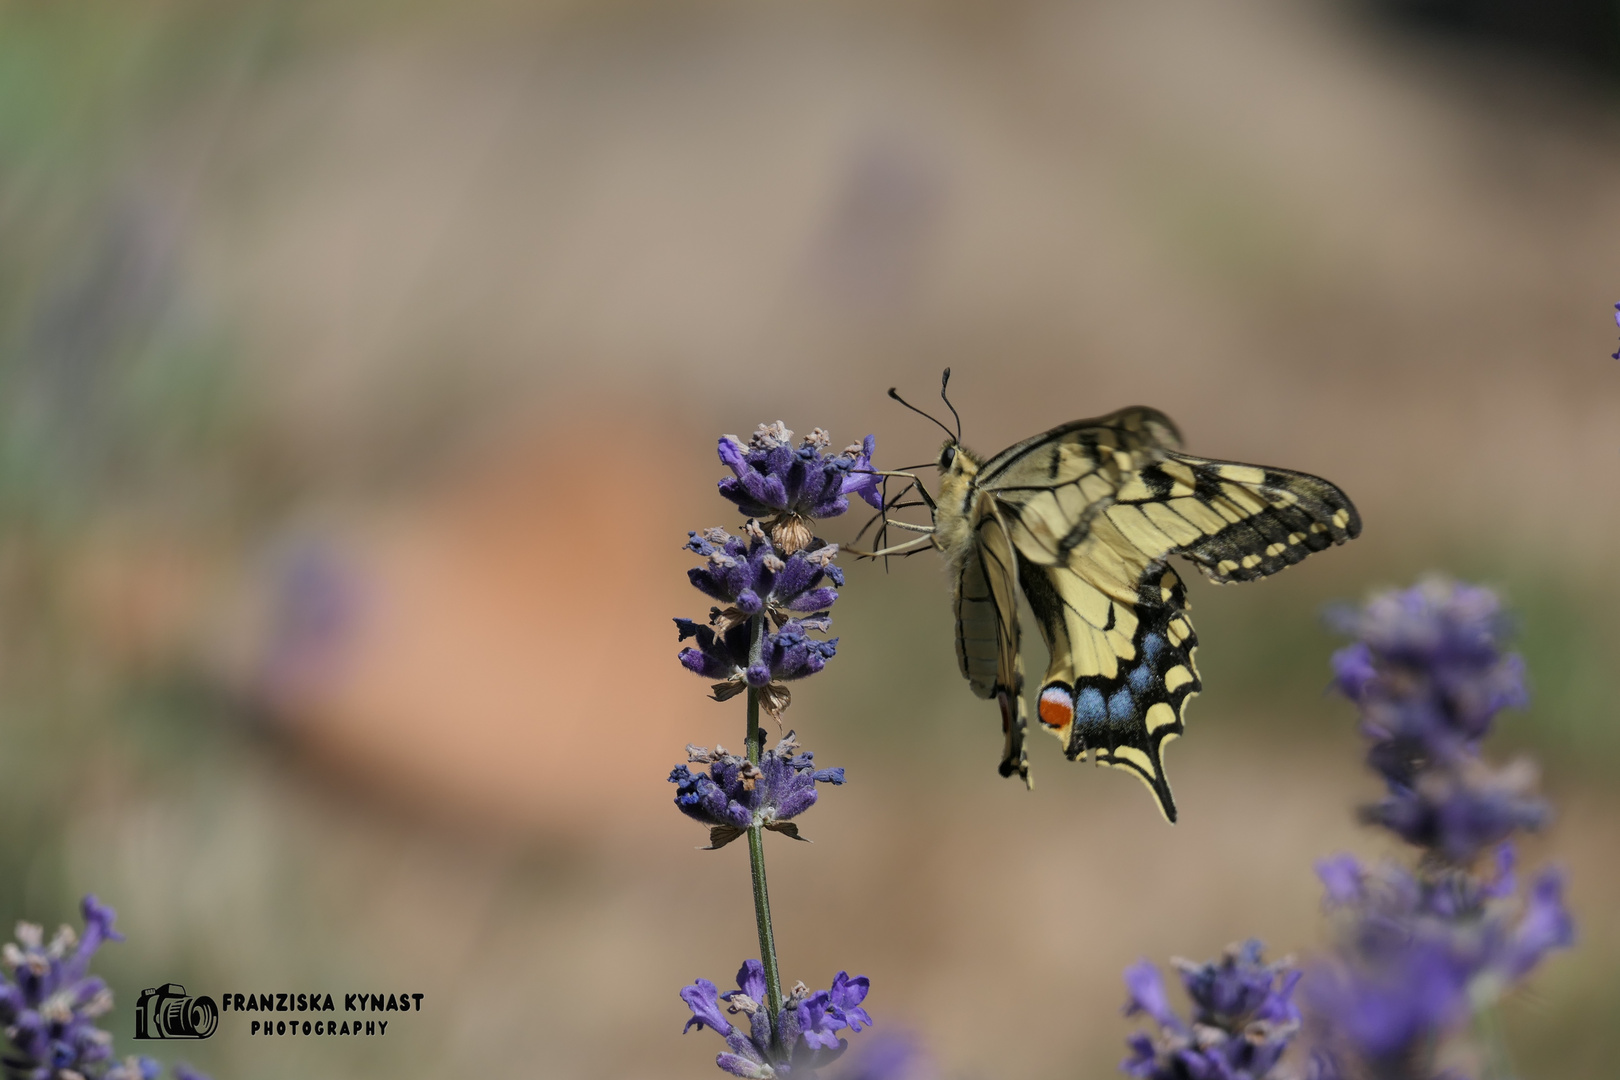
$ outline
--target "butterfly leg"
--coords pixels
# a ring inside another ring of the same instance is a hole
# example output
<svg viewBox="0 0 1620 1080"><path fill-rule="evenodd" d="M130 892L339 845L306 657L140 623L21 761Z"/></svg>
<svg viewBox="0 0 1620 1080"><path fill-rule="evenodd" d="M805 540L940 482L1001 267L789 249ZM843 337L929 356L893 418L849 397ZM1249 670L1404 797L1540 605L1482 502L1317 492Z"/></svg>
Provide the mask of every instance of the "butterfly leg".
<svg viewBox="0 0 1620 1080"><path fill-rule="evenodd" d="M1000 776L1009 777L1016 772L1027 788L1032 789L1033 783L1030 776L1024 737L1027 726L1027 719L1022 692L1000 688L997 692L997 701L1001 711L1005 739L1003 758L999 767Z"/></svg>
<svg viewBox="0 0 1620 1080"><path fill-rule="evenodd" d="M932 513L937 505L925 488L916 474L905 471L883 471L871 470L870 474L886 478L897 477L910 481L895 498L892 502L897 502L914 489ZM886 500L885 509L892 504Z"/></svg>
<svg viewBox="0 0 1620 1080"><path fill-rule="evenodd" d="M843 550L859 558L873 558L893 555L914 553L932 545L933 540L930 529L930 535L925 535L904 543L872 552L861 551L853 548L845 547Z"/></svg>
<svg viewBox="0 0 1620 1080"><path fill-rule="evenodd" d="M883 476L884 496L880 509L859 531L854 538L857 542L875 525L879 525L875 539L879 550L874 552L865 552L846 544L844 549L858 557L873 558L896 554L914 554L926 545L918 540L891 547L887 546L887 533L890 526L925 534L933 533L933 526L920 526L887 517L889 512L898 507L926 505L932 513L936 505L915 475L908 472L881 472L874 471L873 475ZM887 495L887 481L890 476L903 478L908 481L903 489L891 499ZM922 504L903 502L913 490L922 498Z"/></svg>

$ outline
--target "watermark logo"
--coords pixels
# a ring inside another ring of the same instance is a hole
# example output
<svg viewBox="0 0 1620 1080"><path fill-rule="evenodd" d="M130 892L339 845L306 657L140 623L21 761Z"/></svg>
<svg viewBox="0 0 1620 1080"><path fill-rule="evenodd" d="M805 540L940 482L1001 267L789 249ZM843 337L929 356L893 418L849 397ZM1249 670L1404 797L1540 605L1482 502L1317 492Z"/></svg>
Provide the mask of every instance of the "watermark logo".
<svg viewBox="0 0 1620 1080"><path fill-rule="evenodd" d="M399 1029L392 1014L422 1012L424 992L387 993L318 991L265 993L225 992L214 996L188 995L183 984L170 983L142 990L135 1007L135 1037L142 1040L165 1039L205 1039L213 1036L222 1026L253 1036L351 1036L384 1037ZM235 1018L234 1026L230 1014L252 1014Z"/></svg>
<svg viewBox="0 0 1620 1080"><path fill-rule="evenodd" d="M219 1012L214 1000L207 996L188 996L182 984L170 983L163 986L144 989L138 997L135 1014L135 1039L205 1039L213 1035L218 1026Z"/></svg>

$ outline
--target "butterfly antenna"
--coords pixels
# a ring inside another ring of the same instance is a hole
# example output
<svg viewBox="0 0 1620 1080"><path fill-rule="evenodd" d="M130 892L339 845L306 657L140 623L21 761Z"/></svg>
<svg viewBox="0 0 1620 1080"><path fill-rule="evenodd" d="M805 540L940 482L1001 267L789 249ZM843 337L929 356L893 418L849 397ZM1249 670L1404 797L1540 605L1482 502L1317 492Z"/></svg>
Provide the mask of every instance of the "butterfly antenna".
<svg viewBox="0 0 1620 1080"><path fill-rule="evenodd" d="M953 435L950 429L930 414L904 400L898 393L896 387L891 387L888 392L888 396L895 400L911 411L923 416L940 427L950 437L954 440L958 437Z"/></svg>
<svg viewBox="0 0 1620 1080"><path fill-rule="evenodd" d="M956 443L960 446L962 422L959 415L947 396L946 391L951 373L951 369L947 367L943 370L941 382L941 397L955 419L957 428L955 438Z"/></svg>

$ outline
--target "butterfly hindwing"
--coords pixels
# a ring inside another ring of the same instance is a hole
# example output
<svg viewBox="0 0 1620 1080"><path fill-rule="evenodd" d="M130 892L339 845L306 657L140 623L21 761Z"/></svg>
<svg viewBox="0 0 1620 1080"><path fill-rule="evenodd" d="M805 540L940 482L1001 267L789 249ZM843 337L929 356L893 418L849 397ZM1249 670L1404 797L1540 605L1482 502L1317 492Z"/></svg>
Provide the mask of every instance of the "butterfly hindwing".
<svg viewBox="0 0 1620 1080"><path fill-rule="evenodd" d="M1026 721L1023 699L1023 673L1013 571L1015 554L997 517L987 513L977 521L974 543L961 561L955 585L956 643L960 670L978 696L997 700L1000 707L1005 740L1001 772L1004 777L1016 772L1028 783L1027 752L1024 745Z"/></svg>
<svg viewBox="0 0 1620 1080"><path fill-rule="evenodd" d="M1051 660L1038 697L1037 715L1042 727L1057 737L1071 761L1090 752L1097 761L1132 772L1148 786L1168 821L1176 820L1176 810L1163 767L1163 744L1184 732L1185 705L1202 688L1194 658L1197 638L1185 613L1184 587L1173 570L1161 564L1144 576L1134 603L1111 602L1102 627L1096 626L1074 601L1093 589L1068 567L1041 567L1021 559L1020 579L1048 646Z"/></svg>

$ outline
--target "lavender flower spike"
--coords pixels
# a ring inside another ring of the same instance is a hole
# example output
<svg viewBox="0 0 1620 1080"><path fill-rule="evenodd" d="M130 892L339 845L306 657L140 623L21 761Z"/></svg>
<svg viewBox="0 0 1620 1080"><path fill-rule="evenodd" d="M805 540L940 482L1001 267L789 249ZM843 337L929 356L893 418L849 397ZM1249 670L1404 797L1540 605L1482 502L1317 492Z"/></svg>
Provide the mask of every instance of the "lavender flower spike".
<svg viewBox="0 0 1620 1080"><path fill-rule="evenodd" d="M787 555L805 548L812 538L808 523L812 519L838 516L848 509L847 493L856 493L874 506L881 505L871 459L876 440L868 435L861 445L836 456L822 455L831 438L817 427L795 449L791 444L793 433L780 422L760 425L746 446L734 435L721 438L718 449L720 459L734 474L718 483L720 494L735 503L748 516L768 521L773 542Z"/></svg>
<svg viewBox="0 0 1620 1080"><path fill-rule="evenodd" d="M710 827L711 850L725 846L754 825L802 840L792 819L816 803L818 783L844 784L843 768L815 769L812 752L795 753L797 745L792 731L780 743L762 755L757 766L718 747L713 752L701 747L688 747L689 762L708 765L708 774L693 772L681 764L671 771L669 781L678 785L675 803L684 814ZM859 1005L860 997L847 998L852 1009Z"/></svg>
<svg viewBox="0 0 1620 1080"><path fill-rule="evenodd" d="M1122 1071L1141 1080L1265 1080L1282 1074L1273 1071L1300 1027L1300 1014L1291 999L1300 977L1286 961L1263 965L1260 942L1253 940L1229 947L1218 961L1198 965L1182 960L1174 961L1194 1008L1190 1025L1170 1008L1162 980L1153 964L1143 961L1126 970L1126 980L1130 993L1125 1014L1146 1013L1160 1026L1157 1037L1141 1031L1126 1040L1131 1054L1119 1064Z"/></svg>
<svg viewBox="0 0 1620 1080"><path fill-rule="evenodd" d="M693 1014L683 1031L707 1026L723 1037L728 1049L717 1057L716 1065L728 1074L755 1079L814 1074L840 1057L849 1045L839 1032L857 1032L873 1022L860 1006L870 982L863 976L851 979L841 971L832 990L811 991L801 983L783 1003L780 1012L773 1018L765 1001L766 987L763 965L756 959L745 960L737 975L738 989L718 995L714 983L701 979L681 990L681 997ZM725 1014L747 1016L746 1033L721 1012L719 1001L726 1002Z"/></svg>
<svg viewBox="0 0 1620 1080"><path fill-rule="evenodd" d="M1333 657L1337 687L1360 708L1362 730L1369 740L1368 764L1385 780L1386 796L1360 813L1365 822L1381 826L1420 850L1414 869L1392 862L1369 869L1345 854L1317 863L1339 931L1335 956L1312 971L1306 986L1317 1032L1316 1074L1320 1080L1363 1074L1393 1080L1431 1080L1439 1047L1523 978L1550 950L1570 945L1574 926L1563 903L1561 874L1544 870L1519 900L1510 835L1542 824L1547 810L1533 792L1536 772L1527 761L1495 769L1482 758L1479 747L1501 708L1526 702L1522 662L1504 650L1508 624L1494 593L1435 578L1336 613L1334 622L1360 639Z"/></svg>

